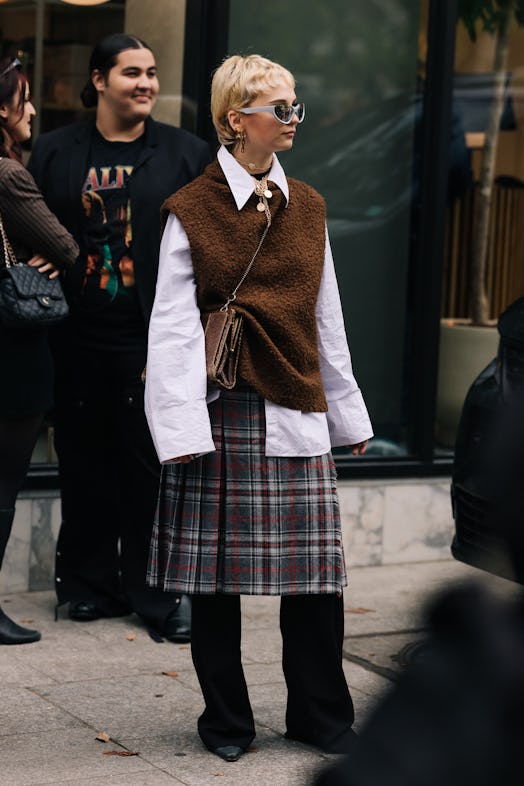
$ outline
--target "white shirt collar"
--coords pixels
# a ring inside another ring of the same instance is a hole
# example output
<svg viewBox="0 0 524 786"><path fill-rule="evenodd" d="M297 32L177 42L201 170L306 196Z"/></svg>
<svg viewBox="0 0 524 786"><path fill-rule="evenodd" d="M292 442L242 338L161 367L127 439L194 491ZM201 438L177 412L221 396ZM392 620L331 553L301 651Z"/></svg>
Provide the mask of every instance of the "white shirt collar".
<svg viewBox="0 0 524 786"><path fill-rule="evenodd" d="M219 150L217 156L218 161L223 171L236 203L238 210L242 209L254 191L254 185L252 177L237 161L229 152L223 144ZM286 200L286 207L289 201L289 190L287 180L284 171L275 154L273 154L273 160L268 179L275 183L281 190Z"/></svg>

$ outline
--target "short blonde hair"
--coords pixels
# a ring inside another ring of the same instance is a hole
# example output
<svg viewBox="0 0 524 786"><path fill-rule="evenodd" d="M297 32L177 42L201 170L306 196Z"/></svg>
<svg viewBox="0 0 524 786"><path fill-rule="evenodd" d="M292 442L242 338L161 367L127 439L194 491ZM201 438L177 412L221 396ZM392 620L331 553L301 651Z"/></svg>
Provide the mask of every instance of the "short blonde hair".
<svg viewBox="0 0 524 786"><path fill-rule="evenodd" d="M257 54L247 56L235 55L226 58L214 73L211 88L211 111L213 123L220 143L228 146L235 142L235 132L230 125L227 115L230 110L237 110L247 106L263 91L278 85L282 80L286 82L294 89L295 85L295 80L292 74L283 66Z"/></svg>

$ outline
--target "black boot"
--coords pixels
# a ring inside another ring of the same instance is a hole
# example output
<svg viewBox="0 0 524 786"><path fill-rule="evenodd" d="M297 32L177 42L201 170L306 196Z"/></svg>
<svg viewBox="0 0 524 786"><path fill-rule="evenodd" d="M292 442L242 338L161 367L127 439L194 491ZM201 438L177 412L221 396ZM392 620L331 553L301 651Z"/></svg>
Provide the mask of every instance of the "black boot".
<svg viewBox="0 0 524 786"><path fill-rule="evenodd" d="M41 636L40 631L22 627L17 624L6 615L0 607L0 645L12 645L30 643L40 640Z"/></svg>
<svg viewBox="0 0 524 786"><path fill-rule="evenodd" d="M171 613L167 616L162 633L167 640L177 643L185 643L190 641L191 637L191 597L182 594L176 597L175 603L175 607Z"/></svg>
<svg viewBox="0 0 524 786"><path fill-rule="evenodd" d="M41 634L35 630L24 628L18 625L5 614L0 607L0 645L5 644L22 644L37 641L41 638ZM15 513L14 509L0 509L0 569L1 567L7 544L10 534Z"/></svg>

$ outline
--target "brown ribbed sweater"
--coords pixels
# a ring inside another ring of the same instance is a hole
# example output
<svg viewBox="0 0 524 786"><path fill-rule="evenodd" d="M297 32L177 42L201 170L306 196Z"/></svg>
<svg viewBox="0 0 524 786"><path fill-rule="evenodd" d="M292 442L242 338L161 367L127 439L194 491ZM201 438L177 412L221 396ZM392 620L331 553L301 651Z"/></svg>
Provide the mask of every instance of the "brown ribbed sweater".
<svg viewBox="0 0 524 786"><path fill-rule="evenodd" d="M289 178L289 203L286 208L285 197L275 184L269 183L274 196L269 201L272 218L272 225L250 272L238 291L234 307L244 315L244 333L239 363L239 375L265 398L286 407L307 412L328 411L320 374L317 337L316 308L325 255L325 204L320 195L305 183ZM266 223L265 214L257 211L258 197L253 194L242 210L238 210L220 165L215 161L207 167L203 174L168 199L163 206L164 219L170 211L179 218L188 236L197 286L197 301L202 314L220 308L239 281L253 255Z"/></svg>
<svg viewBox="0 0 524 786"><path fill-rule="evenodd" d="M12 159L1 157L0 162L0 210L7 235L19 261L25 261L36 253L40 254L50 260L59 268L67 268L72 266L78 256L78 247L74 239L48 208L30 173L19 163Z"/></svg>

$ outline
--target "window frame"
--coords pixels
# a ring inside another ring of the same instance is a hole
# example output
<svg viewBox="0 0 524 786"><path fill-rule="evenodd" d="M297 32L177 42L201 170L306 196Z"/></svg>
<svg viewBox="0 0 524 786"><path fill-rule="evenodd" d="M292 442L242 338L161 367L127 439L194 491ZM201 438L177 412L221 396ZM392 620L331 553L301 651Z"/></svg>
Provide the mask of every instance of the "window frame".
<svg viewBox="0 0 524 786"><path fill-rule="evenodd" d="M439 0L429 0L427 65L423 99L422 132L422 172L417 245L411 271L415 305L413 359L410 381L413 405L409 427L409 442L413 449L412 455L401 457L335 456L339 478L366 479L446 476L451 474L453 455L435 456L434 424L436 411L440 310L447 196L447 170L457 12L457 0L443 3ZM228 53L228 40L230 0L192 0L186 6L185 49L181 125L216 146L216 139L210 116L209 100L211 76L214 70ZM57 466L41 464L30 468L24 488L32 489L56 488L58 477Z"/></svg>

